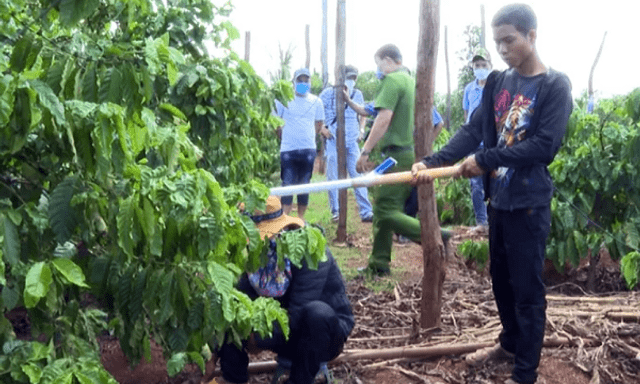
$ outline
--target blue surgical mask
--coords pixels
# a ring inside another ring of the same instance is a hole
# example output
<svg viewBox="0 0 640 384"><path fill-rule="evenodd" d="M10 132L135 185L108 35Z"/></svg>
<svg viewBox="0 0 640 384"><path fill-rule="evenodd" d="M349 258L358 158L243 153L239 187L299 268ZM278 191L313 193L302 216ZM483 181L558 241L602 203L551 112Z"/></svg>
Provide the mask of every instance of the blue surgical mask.
<svg viewBox="0 0 640 384"><path fill-rule="evenodd" d="M477 68L473 70L475 78L479 80L483 80L487 79L488 76L490 72L491 71L487 68Z"/></svg>
<svg viewBox="0 0 640 384"><path fill-rule="evenodd" d="M376 72L376 75L377 79L381 79L380 80L384 78L385 76L384 72L383 72L378 68Z"/></svg>
<svg viewBox="0 0 640 384"><path fill-rule="evenodd" d="M348 79L346 80L345 81L345 86L347 87L350 94L353 92L355 85L356 81L352 79Z"/></svg>
<svg viewBox="0 0 640 384"><path fill-rule="evenodd" d="M295 88L297 94L305 96L309 91L310 89L310 84L305 82L296 82L295 84Z"/></svg>

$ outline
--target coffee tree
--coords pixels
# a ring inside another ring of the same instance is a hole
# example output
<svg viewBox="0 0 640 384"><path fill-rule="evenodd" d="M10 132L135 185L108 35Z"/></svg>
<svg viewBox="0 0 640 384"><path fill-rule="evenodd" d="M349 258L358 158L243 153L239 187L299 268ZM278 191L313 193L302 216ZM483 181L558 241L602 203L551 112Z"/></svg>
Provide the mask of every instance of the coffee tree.
<svg viewBox="0 0 640 384"><path fill-rule="evenodd" d="M640 88L626 96L601 101L594 114L587 113L584 105L579 103L569 121L563 146L549 168L556 187L556 192L552 201L552 230L546 256L555 262L557 268L561 268L568 262L575 265L589 254L596 255L602 247L606 247L614 260L623 257L623 274L630 286L634 285L631 277L634 270L636 283L639 270L637 252L640 242L640 191L637 186L638 172L637 167L640 150Z"/></svg>
<svg viewBox="0 0 640 384"><path fill-rule="evenodd" d="M229 42L239 34L224 17L232 10L228 4L218 7L205 0L63 0L43 1L0 0L0 245L0 308L3 313L22 307L27 310L33 336L18 340L5 316L0 317L0 381L40 383L114 382L99 362L96 335L105 329L114 332L131 361L150 357L152 340L161 345L168 360L169 374L177 374L188 361L205 367L201 351L206 344L239 343L253 330L265 335L271 332L274 320L287 331L287 315L273 299L250 300L232 287L240 272L255 269L266 255L264 244L251 220L236 208L241 200L248 212L263 206L269 189L254 179L267 180L277 167L277 144L271 130L279 124L270 113L274 97L286 100L292 96L290 88L279 82L270 88L229 49ZM282 239L295 263L305 259L312 264L323 258L324 240L318 230L308 229Z"/></svg>

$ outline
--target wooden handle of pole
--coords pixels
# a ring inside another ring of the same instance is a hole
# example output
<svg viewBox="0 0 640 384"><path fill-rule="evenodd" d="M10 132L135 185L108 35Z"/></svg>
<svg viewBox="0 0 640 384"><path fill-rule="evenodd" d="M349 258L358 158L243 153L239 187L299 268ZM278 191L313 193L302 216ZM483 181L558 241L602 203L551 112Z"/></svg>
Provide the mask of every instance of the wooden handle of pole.
<svg viewBox="0 0 640 384"><path fill-rule="evenodd" d="M412 181L413 177L411 171L406 171L404 172L392 173L383 175L374 181L371 185L397 184L398 183L408 183ZM453 176L458 170L459 166L450 166L448 167L435 168L424 170L419 172L419 174L427 174L434 178L449 177Z"/></svg>

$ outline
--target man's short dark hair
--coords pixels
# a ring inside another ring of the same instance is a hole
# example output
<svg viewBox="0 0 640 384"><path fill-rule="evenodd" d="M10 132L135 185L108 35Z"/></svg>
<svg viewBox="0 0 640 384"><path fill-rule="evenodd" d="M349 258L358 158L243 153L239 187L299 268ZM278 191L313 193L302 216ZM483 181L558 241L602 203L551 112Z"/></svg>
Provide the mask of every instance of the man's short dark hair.
<svg viewBox="0 0 640 384"><path fill-rule="evenodd" d="M402 56L399 49L396 45L392 44L386 44L377 50L374 56L380 59L384 59L385 57L389 57L397 63L402 63Z"/></svg>
<svg viewBox="0 0 640 384"><path fill-rule="evenodd" d="M526 4L512 4L505 6L498 11L493 18L491 23L492 27L495 27L503 25L513 25L522 35L526 35L531 30L537 29L537 18L532 8Z"/></svg>

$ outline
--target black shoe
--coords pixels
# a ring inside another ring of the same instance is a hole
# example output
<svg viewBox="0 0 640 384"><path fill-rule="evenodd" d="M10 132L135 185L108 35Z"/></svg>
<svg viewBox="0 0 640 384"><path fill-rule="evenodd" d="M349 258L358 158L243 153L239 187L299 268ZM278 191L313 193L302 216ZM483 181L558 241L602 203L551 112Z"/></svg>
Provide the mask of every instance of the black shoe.
<svg viewBox="0 0 640 384"><path fill-rule="evenodd" d="M379 268L368 266L364 267L361 267L357 269L358 273L364 276L369 276L374 277L376 276L381 277L386 276L390 276L391 273L389 268Z"/></svg>

